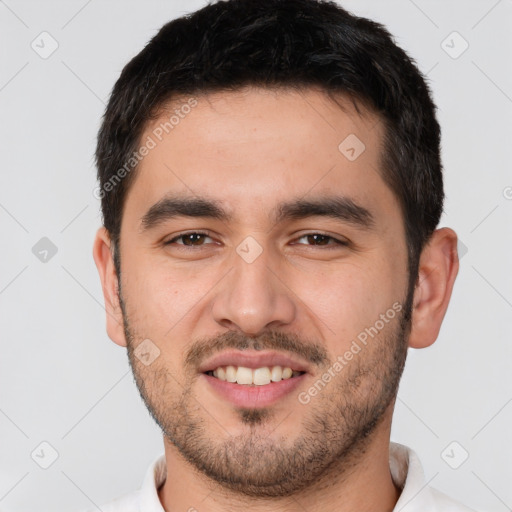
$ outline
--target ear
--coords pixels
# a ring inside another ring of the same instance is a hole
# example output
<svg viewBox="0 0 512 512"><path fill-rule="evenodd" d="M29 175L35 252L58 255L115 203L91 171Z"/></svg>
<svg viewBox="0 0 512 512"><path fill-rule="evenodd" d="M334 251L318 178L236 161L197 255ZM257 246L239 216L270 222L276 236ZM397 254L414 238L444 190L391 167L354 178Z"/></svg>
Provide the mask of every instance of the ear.
<svg viewBox="0 0 512 512"><path fill-rule="evenodd" d="M100 276L101 283L104 297L106 314L107 333L111 340L121 346L127 346L124 333L122 313L120 305L118 279L115 269L111 248L111 242L109 234L105 227L102 227L97 231L93 247L93 257Z"/></svg>
<svg viewBox="0 0 512 512"><path fill-rule="evenodd" d="M451 228L442 228L435 231L420 256L419 273L414 294L409 346L413 348L424 348L433 344L437 338L447 309L459 267L459 261L457 251L457 235Z"/></svg>

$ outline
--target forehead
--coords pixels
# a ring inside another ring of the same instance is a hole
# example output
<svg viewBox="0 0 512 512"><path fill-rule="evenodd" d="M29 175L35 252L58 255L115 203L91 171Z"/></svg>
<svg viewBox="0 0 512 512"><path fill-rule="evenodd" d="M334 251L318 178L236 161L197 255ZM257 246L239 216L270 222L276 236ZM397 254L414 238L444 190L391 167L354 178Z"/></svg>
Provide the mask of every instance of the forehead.
<svg viewBox="0 0 512 512"><path fill-rule="evenodd" d="M154 120L148 123L139 142L151 148L138 165L135 178L126 198L125 211L136 210L140 217L133 217L130 222L140 222L142 213L169 193L212 198L223 204L235 220L252 219L255 210L270 211L289 197L317 197L335 192L373 208L380 207L390 212L399 208L395 199L379 174L384 129L378 117L361 106L359 114L350 100L340 95L337 103L320 90L267 89L248 87L241 90L180 98L167 105Z"/></svg>

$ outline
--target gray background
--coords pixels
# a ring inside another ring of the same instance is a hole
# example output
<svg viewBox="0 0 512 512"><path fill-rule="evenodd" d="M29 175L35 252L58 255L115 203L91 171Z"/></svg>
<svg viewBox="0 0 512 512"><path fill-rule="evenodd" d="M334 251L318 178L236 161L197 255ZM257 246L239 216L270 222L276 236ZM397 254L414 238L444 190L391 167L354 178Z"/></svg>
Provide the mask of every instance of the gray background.
<svg viewBox="0 0 512 512"><path fill-rule="evenodd" d="M0 125L1 157L0 216L2 244L0 272L0 511L70 511L96 505L138 488L150 462L164 449L160 432L144 407L133 382L125 351L107 338L100 281L92 258L93 237L100 224L99 202L91 193L96 185L93 153L97 129L110 91L121 70L165 21L204 5L202 1L0 1ZM480 510L499 512L512 510L512 382L511 378L512 276L511 268L512 174L510 167L512 84L510 57L512 53L512 2L508 0L453 1L401 0L394 1L346 0L341 4L356 13L383 22L396 37L397 42L414 57L431 82L442 128L447 200L442 225L453 227L461 239L461 268L438 341L430 349L411 351L397 401L392 439L410 446L420 454L430 484ZM54 39L58 44L56 51L45 59ZM58 251L54 254L42 238L47 237ZM41 466L51 462L54 449L59 457L45 470Z"/></svg>

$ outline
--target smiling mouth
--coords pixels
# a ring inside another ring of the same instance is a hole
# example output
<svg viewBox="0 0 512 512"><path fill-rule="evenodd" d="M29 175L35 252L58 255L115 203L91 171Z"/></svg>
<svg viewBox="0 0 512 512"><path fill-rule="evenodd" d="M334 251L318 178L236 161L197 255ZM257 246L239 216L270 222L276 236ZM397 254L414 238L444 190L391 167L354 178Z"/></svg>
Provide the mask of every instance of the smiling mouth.
<svg viewBox="0 0 512 512"><path fill-rule="evenodd" d="M213 370L204 372L205 374L223 381L249 386L261 386L279 382L282 380L286 380L298 377L306 372L293 370L289 367L277 366L255 368L257 369L240 366L235 366L229 365L227 366L220 366Z"/></svg>

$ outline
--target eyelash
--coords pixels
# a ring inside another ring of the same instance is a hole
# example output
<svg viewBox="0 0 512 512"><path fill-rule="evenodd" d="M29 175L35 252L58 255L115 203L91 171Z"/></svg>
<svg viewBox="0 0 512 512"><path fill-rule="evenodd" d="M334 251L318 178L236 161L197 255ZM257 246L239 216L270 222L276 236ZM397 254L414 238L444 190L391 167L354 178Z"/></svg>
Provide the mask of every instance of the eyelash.
<svg viewBox="0 0 512 512"><path fill-rule="evenodd" d="M341 247L345 247L350 244L346 241L339 240L329 235L319 232L312 232L301 235L297 240L299 240L305 237L317 235L333 240L336 243L331 245L326 246L316 245L311 245L311 247L319 247L327 249L333 249ZM163 244L166 245L170 245L174 243L178 240L189 235L201 235L209 237L211 233L200 231L192 231L190 232L182 233L176 236ZM188 250L194 250L194 247L204 247L204 245L196 246L187 246L184 244L177 244L181 249ZM301 245L308 245L306 244L298 244Z"/></svg>

